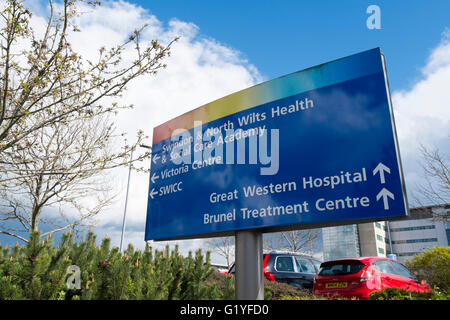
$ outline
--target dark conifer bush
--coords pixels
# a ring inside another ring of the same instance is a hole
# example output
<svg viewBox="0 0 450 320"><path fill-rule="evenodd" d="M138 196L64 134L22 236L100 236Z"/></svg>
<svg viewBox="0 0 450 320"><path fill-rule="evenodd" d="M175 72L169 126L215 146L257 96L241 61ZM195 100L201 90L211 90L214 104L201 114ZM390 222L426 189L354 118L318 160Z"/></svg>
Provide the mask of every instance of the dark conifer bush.
<svg viewBox="0 0 450 320"><path fill-rule="evenodd" d="M54 245L51 237L41 241L38 233L31 234L29 243L24 246L0 246L0 299L157 299L222 299L222 294L214 283L206 281L213 271L210 262L209 251L205 254L200 250L183 258L176 246L172 251L168 246L163 250L153 250L148 244L143 251L135 250L131 244L122 254L117 247L111 247L109 238L104 238L98 248L96 244L96 235L91 232L81 241L76 244L71 233L63 234L58 246ZM75 281L78 276L79 282Z"/></svg>

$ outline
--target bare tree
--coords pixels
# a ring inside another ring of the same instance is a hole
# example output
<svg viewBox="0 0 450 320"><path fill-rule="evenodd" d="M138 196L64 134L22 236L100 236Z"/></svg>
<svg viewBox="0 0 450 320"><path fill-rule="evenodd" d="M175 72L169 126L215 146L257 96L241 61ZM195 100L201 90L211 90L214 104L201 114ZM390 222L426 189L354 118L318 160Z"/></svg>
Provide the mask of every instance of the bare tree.
<svg viewBox="0 0 450 320"><path fill-rule="evenodd" d="M264 239L264 247L269 250L284 250L292 252L312 253L316 245L316 241L319 236L319 231L310 229L308 230L300 230L288 231L271 234L266 235Z"/></svg>
<svg viewBox="0 0 450 320"><path fill-rule="evenodd" d="M57 10L53 1L49 0L49 14L44 34L36 34L30 25L31 11L23 6L22 0L7 0L0 8L0 161L2 161L3 152L18 144L24 148L28 137L35 131L58 122L68 122L74 119L105 113L112 113L122 108L131 107L120 105L116 102L104 104L106 98L118 98L123 92L127 84L138 77L146 74L155 75L159 69L167 67L161 60L170 54L170 47L174 40L164 47L155 39L147 46L143 46L140 41L142 30L148 26L134 30L124 42L109 49L103 47L99 49L98 57L95 61L87 60L73 50L68 38L71 32L80 32L79 28L73 23L78 14L77 7L79 0L64 0ZM134 58L131 62L124 61L122 53L133 46ZM101 4L97 1L87 1L86 3L95 6ZM28 121L28 119L37 116L40 121Z"/></svg>
<svg viewBox="0 0 450 320"><path fill-rule="evenodd" d="M0 232L27 241L27 236L30 231L38 232L40 222L44 223L52 231L41 234L45 236L51 232L55 232L69 228L73 229L91 223L93 218L113 200L114 195L104 170L114 162L113 156L120 160L121 155L117 153L111 153L113 127L104 116L71 122L67 124L62 122L57 122L52 125L33 132L33 140L23 149L14 146L4 152L9 160L7 176L11 177L7 188L4 188L0 199ZM44 207L50 207L58 209L58 214L53 213L46 219L41 216ZM72 208L72 213L67 214L63 208ZM12 227L9 221L20 222Z"/></svg>
<svg viewBox="0 0 450 320"><path fill-rule="evenodd" d="M420 151L422 155L422 160L421 164L424 172L425 184L417 186L421 195L415 197L416 202L421 206L424 206L423 202L424 200L434 205L450 204L450 159L449 155L442 152L438 149L430 150L421 144ZM437 210L432 213L434 219L446 221L450 218L448 210Z"/></svg>
<svg viewBox="0 0 450 320"><path fill-rule="evenodd" d="M220 237L218 238L212 238L207 241L209 247L215 252L226 259L226 263L229 268L234 260L234 255L235 251L234 242L234 237Z"/></svg>
<svg viewBox="0 0 450 320"><path fill-rule="evenodd" d="M30 26L31 13L20 0L8 0L0 6L0 232L27 241L27 232L41 230L40 223L45 224L52 232L91 224L94 218L113 198L110 185L105 182L104 170L129 164L130 154L144 138L144 134L140 129L135 143L129 144L115 132L115 128L109 119L121 109L130 107L117 102L129 82L143 75L154 75L166 65L161 62L170 52L171 45L176 39L163 46L156 39L147 45L140 43L141 32L146 26L136 30L122 43L109 49L100 47L96 61L87 60L73 50L68 39L70 33L81 31L73 22L77 15L77 0L65 0L57 6L49 0L49 14L44 34L36 34ZM148 158L151 153L147 152L135 158L135 162ZM126 50L127 57L134 51L134 60L123 59ZM44 207L54 208L42 216ZM117 147L117 139L123 139L122 147ZM90 5L96 6L100 3L88 1ZM69 205L72 209L67 211Z"/></svg>

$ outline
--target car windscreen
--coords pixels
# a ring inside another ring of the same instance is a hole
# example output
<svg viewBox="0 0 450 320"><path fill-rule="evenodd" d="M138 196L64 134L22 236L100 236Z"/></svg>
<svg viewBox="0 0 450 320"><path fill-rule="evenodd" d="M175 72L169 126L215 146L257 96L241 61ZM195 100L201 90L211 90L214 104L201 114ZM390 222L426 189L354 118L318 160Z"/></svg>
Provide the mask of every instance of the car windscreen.
<svg viewBox="0 0 450 320"><path fill-rule="evenodd" d="M338 261L326 263L322 264L322 267L319 272L319 275L324 276L332 276L345 275L354 274L359 272L366 266L362 262L353 260L347 261Z"/></svg>

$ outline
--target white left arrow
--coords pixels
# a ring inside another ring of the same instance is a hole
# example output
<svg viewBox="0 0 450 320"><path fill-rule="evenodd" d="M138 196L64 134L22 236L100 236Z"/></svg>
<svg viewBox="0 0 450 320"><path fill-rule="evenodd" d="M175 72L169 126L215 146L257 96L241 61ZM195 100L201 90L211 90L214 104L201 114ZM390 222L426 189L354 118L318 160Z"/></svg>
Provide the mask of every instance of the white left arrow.
<svg viewBox="0 0 450 320"><path fill-rule="evenodd" d="M384 188L377 194L376 199L378 201L381 199L379 198L383 198L384 209L389 211L389 207L388 198L390 198L393 200L395 199L394 195L388 190L385 188Z"/></svg>
<svg viewBox="0 0 450 320"><path fill-rule="evenodd" d="M152 160L155 165L156 163L156 161L160 158L158 154L154 155Z"/></svg>
<svg viewBox="0 0 450 320"><path fill-rule="evenodd" d="M389 175L390 173L390 168L385 165L384 164L380 162L373 171L373 175L376 175L378 172L380 176L380 180L381 184L384 184L385 182L385 173L386 171Z"/></svg>
<svg viewBox="0 0 450 320"><path fill-rule="evenodd" d="M160 176L156 174L156 173L155 171L151 177L152 184L153 183L155 183L155 179L156 181L159 177Z"/></svg>
<svg viewBox="0 0 450 320"><path fill-rule="evenodd" d="M156 191L155 190L153 187L151 191L149 194L152 199L154 199L154 196L159 193Z"/></svg>

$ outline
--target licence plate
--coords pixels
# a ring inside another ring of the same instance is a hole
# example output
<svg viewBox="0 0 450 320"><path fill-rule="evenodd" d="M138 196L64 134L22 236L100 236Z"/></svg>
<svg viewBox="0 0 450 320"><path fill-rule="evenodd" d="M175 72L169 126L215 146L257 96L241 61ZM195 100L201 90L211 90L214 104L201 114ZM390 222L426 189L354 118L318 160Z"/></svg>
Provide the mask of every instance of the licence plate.
<svg viewBox="0 0 450 320"><path fill-rule="evenodd" d="M326 288L347 288L347 282L329 282L331 283L326 283Z"/></svg>

